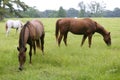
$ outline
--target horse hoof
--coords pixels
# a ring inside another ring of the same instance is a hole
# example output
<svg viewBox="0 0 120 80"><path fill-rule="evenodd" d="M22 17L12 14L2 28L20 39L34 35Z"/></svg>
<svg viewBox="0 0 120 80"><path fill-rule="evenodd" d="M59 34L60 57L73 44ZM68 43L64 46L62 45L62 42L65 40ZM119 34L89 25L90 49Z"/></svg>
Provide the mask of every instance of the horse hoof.
<svg viewBox="0 0 120 80"><path fill-rule="evenodd" d="M22 71L22 68L19 67L19 70Z"/></svg>

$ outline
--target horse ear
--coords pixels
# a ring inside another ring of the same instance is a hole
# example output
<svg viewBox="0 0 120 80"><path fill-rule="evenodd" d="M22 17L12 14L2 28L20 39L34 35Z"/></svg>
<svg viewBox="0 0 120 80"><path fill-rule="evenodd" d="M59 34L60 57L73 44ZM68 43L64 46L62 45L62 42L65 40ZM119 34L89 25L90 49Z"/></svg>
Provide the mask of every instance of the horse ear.
<svg viewBox="0 0 120 80"><path fill-rule="evenodd" d="M17 47L18 52L19 51L19 47Z"/></svg>
<svg viewBox="0 0 120 80"><path fill-rule="evenodd" d="M107 33L110 35L111 32Z"/></svg>

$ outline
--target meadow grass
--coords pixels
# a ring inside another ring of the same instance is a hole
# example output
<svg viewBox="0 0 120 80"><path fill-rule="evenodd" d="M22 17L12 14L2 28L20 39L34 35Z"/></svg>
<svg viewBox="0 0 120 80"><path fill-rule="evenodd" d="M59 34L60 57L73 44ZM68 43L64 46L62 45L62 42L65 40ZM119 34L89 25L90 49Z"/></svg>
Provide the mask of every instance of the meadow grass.
<svg viewBox="0 0 120 80"><path fill-rule="evenodd" d="M3 20L5 21L0 22L0 28L1 26L0 33L0 80L120 80L120 44L119 46L120 40L120 18L92 18L105 27L105 29L106 29L111 32L112 44L109 48L105 43L104 44L103 38L100 34L96 33L94 35L92 40L92 44L91 48L88 48L88 40L86 40L85 44L81 48L80 45L82 39L82 35L74 35L70 33L68 33L68 46L66 47L63 42L62 40L61 45L61 47L58 47L56 42L55 35L55 23L57 19L58 18L36 18L42 21L45 27L45 54L43 57L41 50L37 49L37 54L32 56L32 64L29 64L29 54L28 56L29 47L27 44L27 50L26 54L27 59L23 71L19 71L18 68L18 52L17 50L19 34L13 29L11 31L8 37L6 37L5 32L5 23L8 19ZM32 20L32 18L18 18L21 20L25 23L28 20ZM15 18L14 18L12 19L17 19Z"/></svg>

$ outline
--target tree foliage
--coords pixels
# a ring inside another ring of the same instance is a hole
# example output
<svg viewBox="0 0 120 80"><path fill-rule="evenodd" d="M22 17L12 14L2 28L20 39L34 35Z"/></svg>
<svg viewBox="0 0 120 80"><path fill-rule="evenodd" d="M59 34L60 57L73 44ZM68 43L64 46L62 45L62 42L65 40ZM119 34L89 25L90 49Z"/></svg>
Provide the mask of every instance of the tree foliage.
<svg viewBox="0 0 120 80"><path fill-rule="evenodd" d="M66 17L66 11L62 8L64 7L60 7L58 13L58 17Z"/></svg>
<svg viewBox="0 0 120 80"><path fill-rule="evenodd" d="M88 4L89 8L90 13L91 11L91 16L95 17L99 17L103 16L103 13L105 9L105 5L104 2L100 3L95 1L91 1L93 2L90 2L89 6Z"/></svg>
<svg viewBox="0 0 120 80"><path fill-rule="evenodd" d="M120 8L115 8L113 11L107 10L104 12L104 17L120 17Z"/></svg>
<svg viewBox="0 0 120 80"><path fill-rule="evenodd" d="M24 11L27 10L28 6L29 5L27 5L23 2L22 2L19 0L0 0L0 19L1 21L4 17L5 16L11 16L16 15L17 17L21 17L23 16L19 14L20 11Z"/></svg>
<svg viewBox="0 0 120 80"><path fill-rule="evenodd" d="M69 8L71 9L66 10L66 16L69 17L78 17L79 13L79 11L73 8Z"/></svg>
<svg viewBox="0 0 120 80"><path fill-rule="evenodd" d="M78 5L80 8L80 17L88 17L86 16L91 17L99 17L103 16L104 10L105 10L105 6L104 2L100 3L95 1L92 1L88 4L86 6L82 0Z"/></svg>
<svg viewBox="0 0 120 80"><path fill-rule="evenodd" d="M22 12L19 13L23 15L23 17L28 17L35 18L40 17L40 13L39 10L35 9L35 7L29 7L26 11Z"/></svg>
<svg viewBox="0 0 120 80"><path fill-rule="evenodd" d="M35 8L37 7L28 7L25 3L20 1L21 0L0 0L0 20L1 20L5 17L25 17L40 18L40 17L44 18L48 18L63 17L120 17L120 8L115 8L113 11L109 10L105 10L105 6L106 7L104 2L100 3L100 2L93 1L87 4L82 1L79 3L78 4L79 10L72 8L67 9L69 10L65 10L62 6L58 9L60 10L50 10L40 11L37 9Z"/></svg>
<svg viewBox="0 0 120 80"><path fill-rule="evenodd" d="M81 17L85 17L86 11L86 6L82 0L78 5L80 8L79 16Z"/></svg>

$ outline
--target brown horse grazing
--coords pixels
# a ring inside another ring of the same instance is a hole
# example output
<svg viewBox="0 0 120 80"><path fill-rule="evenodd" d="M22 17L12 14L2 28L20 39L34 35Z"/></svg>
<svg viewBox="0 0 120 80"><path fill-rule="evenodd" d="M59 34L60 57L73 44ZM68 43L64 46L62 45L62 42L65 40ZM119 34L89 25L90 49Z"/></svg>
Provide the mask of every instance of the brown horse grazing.
<svg viewBox="0 0 120 80"><path fill-rule="evenodd" d="M31 62L32 52L32 48L34 48L34 52L36 52L36 44L38 48L39 46L40 48L40 41L41 43L41 49L44 55L44 35L45 37L44 27L42 23L40 21L36 20L31 20L33 21L29 21L25 24L20 33L19 40L19 47L17 47L17 48L19 52L18 58L19 62L19 70L22 70L23 69L23 65L25 62L26 58L26 54L25 53L27 49L26 46L27 42L30 46L30 50L29 52L30 60L30 64Z"/></svg>
<svg viewBox="0 0 120 80"><path fill-rule="evenodd" d="M83 45L87 37L88 37L89 47L91 47L91 42L93 34L96 32L100 33L103 37L105 42L108 46L111 45L111 39L110 32L106 31L101 25L91 19L87 18L81 19L66 18L61 19L58 19L56 22L56 29L55 33L56 39L58 42L58 46L60 46L61 41L64 35L64 39L63 40L66 46L67 46L67 36L68 32L70 32L74 34L81 35L83 35L82 42L81 41L81 46ZM60 36L59 34L60 32Z"/></svg>

